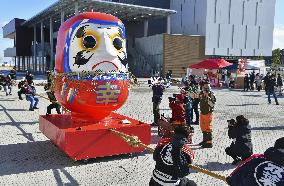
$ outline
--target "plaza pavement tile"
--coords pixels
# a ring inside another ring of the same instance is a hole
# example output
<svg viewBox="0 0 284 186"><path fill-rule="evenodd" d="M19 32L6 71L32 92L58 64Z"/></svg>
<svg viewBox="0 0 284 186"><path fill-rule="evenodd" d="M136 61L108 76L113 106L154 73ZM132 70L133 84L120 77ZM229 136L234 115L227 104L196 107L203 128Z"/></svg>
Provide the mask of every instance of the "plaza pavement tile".
<svg viewBox="0 0 284 186"><path fill-rule="evenodd" d="M102 185L141 186L148 185L155 164L151 154L147 152L136 154L125 155L93 159L87 162L75 162L70 159L54 145L39 131L38 116L46 113L47 100L40 98L39 107L40 109L33 112L28 111L29 103L25 100L18 100L16 94L16 88L14 87L12 96L6 96L2 90L0 94L0 185L93 185L98 186ZM273 145L276 139L284 136L284 119L283 110L284 102L283 98L279 98L280 105L276 106L273 100L271 105L267 104L267 98L263 91L259 92L243 92L235 90L232 91L225 89L214 90L217 98L217 102L215 112L213 138L214 147L211 149L201 149L195 145L191 145L197 155L194 164L223 175L227 175L236 167L231 165L232 159L226 155L224 150L232 142L228 139L227 132L227 120L242 114L248 118L252 127L252 137L254 148L254 153L262 153L264 150ZM141 86L132 88L127 101L117 112L148 123L153 123L151 95L152 95L151 89L146 85L142 84ZM188 178L194 180L199 186L212 185L221 186L227 184L203 174L192 171ZM168 107L168 97L179 91L178 87L170 87L164 94L161 106L161 113L170 116L170 111ZM201 132L198 126L195 126L194 144L200 142L202 138ZM154 147L158 139L157 132L157 127L152 127L152 142L151 146ZM37 87L37 93L44 93L43 87Z"/></svg>

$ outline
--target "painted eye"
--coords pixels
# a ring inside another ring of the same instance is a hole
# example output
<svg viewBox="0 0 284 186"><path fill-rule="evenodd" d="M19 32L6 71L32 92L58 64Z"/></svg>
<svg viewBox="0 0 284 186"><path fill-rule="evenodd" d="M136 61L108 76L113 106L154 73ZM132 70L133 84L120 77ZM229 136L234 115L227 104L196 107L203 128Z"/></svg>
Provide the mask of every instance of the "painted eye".
<svg viewBox="0 0 284 186"><path fill-rule="evenodd" d="M94 48L97 44L96 38L93 36L87 35L89 36L85 36L83 39L83 46L88 49L90 49Z"/></svg>
<svg viewBox="0 0 284 186"><path fill-rule="evenodd" d="M123 47L123 43L121 39L119 38L115 38L113 41L113 45L117 50L121 50Z"/></svg>

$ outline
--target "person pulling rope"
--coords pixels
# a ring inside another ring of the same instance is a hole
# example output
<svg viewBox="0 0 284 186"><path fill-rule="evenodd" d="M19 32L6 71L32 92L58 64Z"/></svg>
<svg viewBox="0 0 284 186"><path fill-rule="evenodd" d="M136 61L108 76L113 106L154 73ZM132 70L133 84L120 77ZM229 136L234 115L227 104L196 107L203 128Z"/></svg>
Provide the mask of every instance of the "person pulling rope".
<svg viewBox="0 0 284 186"><path fill-rule="evenodd" d="M154 152L154 148L151 147L145 144L143 144L137 136L133 136L123 133L112 128L113 129L109 129L110 131L114 133L129 145L132 147L140 148L144 148L151 152L152 153ZM225 182L227 182L226 180L226 176L220 175L216 173L210 171L206 169L204 169L200 167L195 165L189 164L188 167L194 170L205 174L215 178L221 180Z"/></svg>

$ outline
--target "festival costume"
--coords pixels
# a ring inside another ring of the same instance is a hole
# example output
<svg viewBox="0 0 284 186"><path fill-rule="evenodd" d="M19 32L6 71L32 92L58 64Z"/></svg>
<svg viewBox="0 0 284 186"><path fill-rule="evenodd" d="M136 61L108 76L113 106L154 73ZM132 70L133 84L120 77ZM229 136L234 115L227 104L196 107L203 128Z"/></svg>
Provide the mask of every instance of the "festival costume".
<svg viewBox="0 0 284 186"><path fill-rule="evenodd" d="M204 93L203 90L200 94L200 112L201 110L200 119L200 124L201 130L203 134L203 141L199 144L206 148L208 147L211 148L212 146L212 127L213 115L214 105L216 101L216 99L213 93L214 92L209 91L208 93L208 97L206 97L205 98Z"/></svg>
<svg viewBox="0 0 284 186"><path fill-rule="evenodd" d="M192 150L185 144L186 140L183 136L179 135L175 135L171 141L169 138L163 138L158 144L154 152L153 157L156 163L151 180L149 184L151 186L172 186L180 180L189 174L189 169L188 164L191 164L194 158L194 154Z"/></svg>
<svg viewBox="0 0 284 186"><path fill-rule="evenodd" d="M160 119L160 111L159 107L162 99L164 89L165 89L163 85L159 84L157 84L152 86L153 94L152 100L153 104L153 111L154 119L154 123L157 124L159 119Z"/></svg>
<svg viewBox="0 0 284 186"><path fill-rule="evenodd" d="M284 149L277 149L273 147L268 149L267 149L265 153L263 154L254 155L247 159L246 161L239 165L227 179L228 184L231 186L263 186L267 185L280 186L284 186Z"/></svg>

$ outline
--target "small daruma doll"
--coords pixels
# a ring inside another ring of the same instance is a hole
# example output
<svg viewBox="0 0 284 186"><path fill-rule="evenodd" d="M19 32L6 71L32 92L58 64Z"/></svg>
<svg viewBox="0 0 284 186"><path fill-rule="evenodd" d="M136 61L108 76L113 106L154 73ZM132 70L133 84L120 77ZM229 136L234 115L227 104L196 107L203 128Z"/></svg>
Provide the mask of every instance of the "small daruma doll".
<svg viewBox="0 0 284 186"><path fill-rule="evenodd" d="M55 94L58 101L66 108L71 111L72 118L82 121L99 121L106 117L113 111L121 107L128 97L128 77L126 65L127 61L125 31L125 27L119 19L111 15L102 13L92 12L88 12L77 15L68 20L60 27L57 40L56 55L54 85L55 83Z"/></svg>

